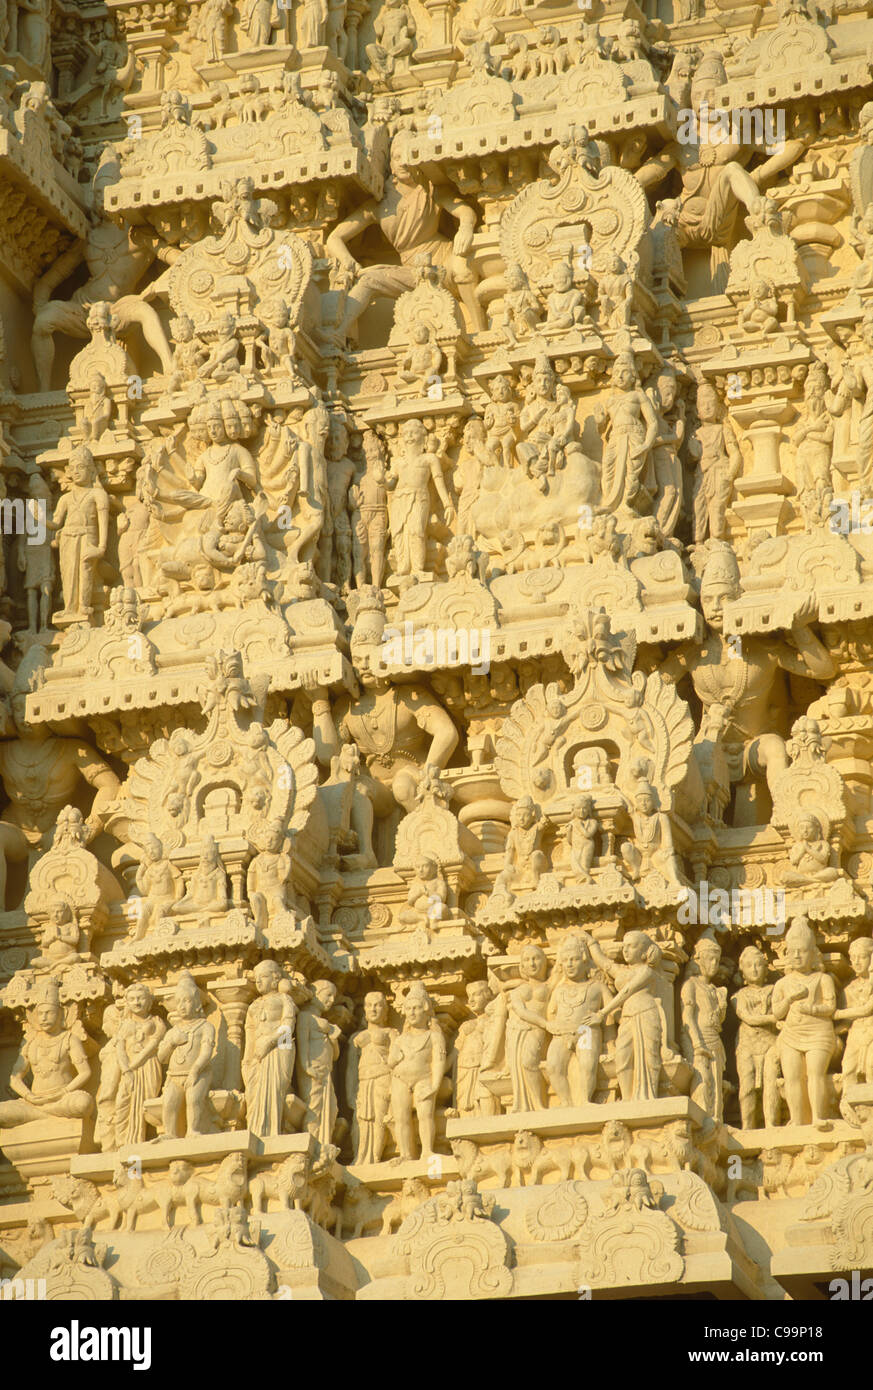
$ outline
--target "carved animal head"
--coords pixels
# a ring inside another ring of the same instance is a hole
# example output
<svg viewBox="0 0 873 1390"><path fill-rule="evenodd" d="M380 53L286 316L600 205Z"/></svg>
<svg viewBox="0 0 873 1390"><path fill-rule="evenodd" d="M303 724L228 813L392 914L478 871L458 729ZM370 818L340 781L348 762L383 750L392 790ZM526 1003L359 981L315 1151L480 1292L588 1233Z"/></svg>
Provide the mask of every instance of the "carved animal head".
<svg viewBox="0 0 873 1390"><path fill-rule="evenodd" d="M403 1179L401 1191L401 1200L405 1206L415 1207L429 1199L429 1189L427 1185L422 1179L415 1178Z"/></svg>
<svg viewBox="0 0 873 1390"><path fill-rule="evenodd" d="M604 1142L608 1145L612 1145L625 1144L629 1142L630 1136L626 1126L620 1121L613 1120L608 1122L604 1125L603 1134Z"/></svg>
<svg viewBox="0 0 873 1390"><path fill-rule="evenodd" d="M248 1189L248 1164L246 1155L238 1153L227 1155L220 1165L217 1174L217 1182L224 1192L234 1194L243 1197Z"/></svg>
<svg viewBox="0 0 873 1390"><path fill-rule="evenodd" d="M296 1193L302 1192L308 1184L310 1168L309 1154L290 1154L282 1164L277 1173L277 1181L280 1189Z"/></svg>
<svg viewBox="0 0 873 1390"><path fill-rule="evenodd" d="M53 1178L52 1184L52 1195L61 1205L73 1211L78 1215L82 1215L86 1213L98 1198L97 1188L89 1181L64 1175Z"/></svg>
<svg viewBox="0 0 873 1390"><path fill-rule="evenodd" d="M538 1136L526 1131L521 1131L516 1135L513 1145L513 1159L518 1167L524 1169L532 1164L541 1152L543 1148L543 1142Z"/></svg>
<svg viewBox="0 0 873 1390"><path fill-rule="evenodd" d="M472 1140L450 1140L450 1147L457 1162L460 1173L464 1176L475 1176L481 1167L477 1145Z"/></svg>
<svg viewBox="0 0 873 1390"><path fill-rule="evenodd" d="M170 1163L168 1171L168 1177L171 1185L175 1187L181 1187L190 1179L193 1174L193 1168L191 1164L183 1160L176 1160Z"/></svg>

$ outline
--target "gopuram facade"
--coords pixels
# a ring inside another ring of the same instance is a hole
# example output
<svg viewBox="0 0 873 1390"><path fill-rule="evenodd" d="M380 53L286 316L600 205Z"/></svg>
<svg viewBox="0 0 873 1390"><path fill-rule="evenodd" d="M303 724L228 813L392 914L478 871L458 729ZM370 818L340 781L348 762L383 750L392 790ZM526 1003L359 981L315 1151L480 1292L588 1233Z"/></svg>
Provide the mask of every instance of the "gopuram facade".
<svg viewBox="0 0 873 1390"><path fill-rule="evenodd" d="M398 1300L667 1297L769 1301L824 1297L834 1276L873 1269L873 30L870 0L677 0L237 0L9 0L0 7L0 1271L5 1297L40 1279L49 1299Z"/></svg>

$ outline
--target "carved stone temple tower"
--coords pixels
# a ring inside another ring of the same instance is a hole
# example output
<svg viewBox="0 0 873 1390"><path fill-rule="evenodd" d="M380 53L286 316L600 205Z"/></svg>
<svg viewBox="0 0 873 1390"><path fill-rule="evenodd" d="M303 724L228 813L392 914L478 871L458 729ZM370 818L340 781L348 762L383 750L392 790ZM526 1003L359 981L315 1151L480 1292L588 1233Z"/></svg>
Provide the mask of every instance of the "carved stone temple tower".
<svg viewBox="0 0 873 1390"><path fill-rule="evenodd" d="M866 1L773 0L759 9L705 0L8 0L0 25L0 1280L44 1279L47 1298L426 1300L671 1296L775 1301L819 1295L836 1273L873 1269L873 29Z"/></svg>

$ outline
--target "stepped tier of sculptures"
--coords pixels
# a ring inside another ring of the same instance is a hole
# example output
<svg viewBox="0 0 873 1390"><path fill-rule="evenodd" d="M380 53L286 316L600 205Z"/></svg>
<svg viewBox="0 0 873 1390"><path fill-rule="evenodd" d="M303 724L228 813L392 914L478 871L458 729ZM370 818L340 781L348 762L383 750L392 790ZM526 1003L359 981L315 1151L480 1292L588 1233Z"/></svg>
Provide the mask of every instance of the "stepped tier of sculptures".
<svg viewBox="0 0 873 1390"><path fill-rule="evenodd" d="M778 0L755 13L681 0L669 19L637 4L426 0L203 0L197 5L74 10L60 0L9 0L0 29L0 1279L44 1279L48 1298L430 1299L699 1296L761 1300L819 1297L835 1272L873 1267L873 25L863 5Z"/></svg>

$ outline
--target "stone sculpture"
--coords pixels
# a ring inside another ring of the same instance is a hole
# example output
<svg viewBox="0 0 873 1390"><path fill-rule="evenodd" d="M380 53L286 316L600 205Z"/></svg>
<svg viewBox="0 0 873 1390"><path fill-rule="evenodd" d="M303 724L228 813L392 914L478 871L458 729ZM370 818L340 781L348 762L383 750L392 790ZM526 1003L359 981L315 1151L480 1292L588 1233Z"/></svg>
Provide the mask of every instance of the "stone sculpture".
<svg viewBox="0 0 873 1390"><path fill-rule="evenodd" d="M856 1L779 0L771 6L535 7L516 0L252 0L95 7L0 2L0 781L0 1282L45 1278L52 1298L427 1300L572 1298L676 1300L689 1292L770 1303L819 1296L836 1272L873 1268L869 1171L873 1128L873 680L873 80L873 22Z"/></svg>

